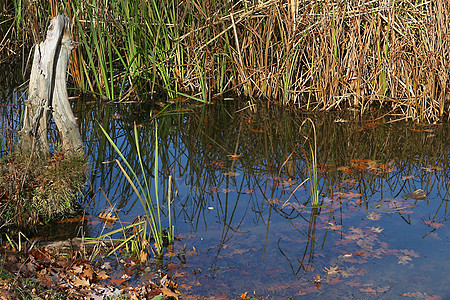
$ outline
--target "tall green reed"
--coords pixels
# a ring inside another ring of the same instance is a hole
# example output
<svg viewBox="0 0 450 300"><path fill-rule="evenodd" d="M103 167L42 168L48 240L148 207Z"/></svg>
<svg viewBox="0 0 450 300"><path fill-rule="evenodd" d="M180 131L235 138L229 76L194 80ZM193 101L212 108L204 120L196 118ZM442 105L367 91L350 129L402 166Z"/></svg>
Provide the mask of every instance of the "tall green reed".
<svg viewBox="0 0 450 300"><path fill-rule="evenodd" d="M155 202L151 196L151 191L145 169L141 154L141 150L139 144L139 137L136 124L134 124L134 140L140 168L141 178L137 174L138 170L133 169L118 147L104 128L100 125L102 131L121 159L125 168L119 160L115 160L117 164L139 200L145 213L144 217L145 224L139 221L139 225L142 225L138 231L140 238L146 241L150 246L150 238L154 238L155 244L156 255L160 257L163 253L164 243L164 234L165 230L162 226L160 209L162 209L162 204L159 200L158 181L158 162L159 158L158 153L158 146L157 127L155 126L156 133L155 138L154 171L154 182ZM169 197L169 224L170 228L167 232L169 242L173 242L173 227L170 218L171 216L170 211L171 207ZM147 237L147 223L150 228L149 234ZM122 243L129 241L128 237ZM114 232L124 231L122 229ZM171 191L169 187L169 196Z"/></svg>
<svg viewBox="0 0 450 300"><path fill-rule="evenodd" d="M318 206L319 204L318 176L317 153L317 138L315 125L312 119L308 118L303 121L300 127L300 131L307 122L311 124L313 132L313 139L312 143L310 137L306 137L309 148L307 152L302 146L301 148L305 156L306 161L307 165L307 170L309 178L310 191L311 201L313 206Z"/></svg>

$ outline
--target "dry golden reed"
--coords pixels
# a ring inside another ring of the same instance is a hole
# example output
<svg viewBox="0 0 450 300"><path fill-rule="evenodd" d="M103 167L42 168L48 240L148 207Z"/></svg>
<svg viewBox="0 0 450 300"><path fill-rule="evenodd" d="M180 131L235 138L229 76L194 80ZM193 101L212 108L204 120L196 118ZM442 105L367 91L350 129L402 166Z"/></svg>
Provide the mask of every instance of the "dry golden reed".
<svg viewBox="0 0 450 300"><path fill-rule="evenodd" d="M342 109L351 107L361 111L382 107L417 121L435 122L448 114L449 40L450 8L447 0L409 2L404 0L346 1L257 0L247 1L209 0L177 1L173 0L157 1L141 0L132 2L128 0L112 1L102 0L74 1L59 10L73 17L73 30L82 44L76 55L79 67L74 75L81 88L94 91L111 99L122 99L136 91L148 91L165 90L169 96L186 95L204 102L228 92L312 110Z"/></svg>

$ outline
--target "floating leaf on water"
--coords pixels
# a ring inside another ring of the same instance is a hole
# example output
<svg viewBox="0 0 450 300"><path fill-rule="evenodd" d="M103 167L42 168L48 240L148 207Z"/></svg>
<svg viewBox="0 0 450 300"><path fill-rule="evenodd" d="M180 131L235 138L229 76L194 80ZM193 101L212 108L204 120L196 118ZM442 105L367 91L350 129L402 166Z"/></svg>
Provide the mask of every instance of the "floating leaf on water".
<svg viewBox="0 0 450 300"><path fill-rule="evenodd" d="M408 264L410 260L411 262L412 260L409 256L405 255L400 255L396 256L398 257L398 264Z"/></svg>
<svg viewBox="0 0 450 300"><path fill-rule="evenodd" d="M99 214L99 219L106 222L115 223L117 221L117 217L112 215L112 212L110 211L106 211L104 212Z"/></svg>
<svg viewBox="0 0 450 300"><path fill-rule="evenodd" d="M329 266L331 267L327 268L325 266L324 271L325 271L327 275L333 276L334 275L338 275L340 270L338 266L333 267Z"/></svg>
<svg viewBox="0 0 450 300"><path fill-rule="evenodd" d="M419 189L415 191L402 196L402 198L407 199L424 200L427 198L426 193L421 189Z"/></svg>
<svg viewBox="0 0 450 300"><path fill-rule="evenodd" d="M410 175L406 176L402 176L401 179L402 181L406 181L406 180L414 178L414 175Z"/></svg>
<svg viewBox="0 0 450 300"><path fill-rule="evenodd" d="M439 222L429 221L424 221L424 225L425 224L428 226L433 227L437 229L438 229L444 226L445 225Z"/></svg>
<svg viewBox="0 0 450 300"><path fill-rule="evenodd" d="M366 227L369 228L372 232L377 233L381 233L384 229L379 227L375 227L371 226L373 227Z"/></svg>
<svg viewBox="0 0 450 300"><path fill-rule="evenodd" d="M373 211L369 213L368 212L367 219L372 220L379 220L381 217L381 215Z"/></svg>

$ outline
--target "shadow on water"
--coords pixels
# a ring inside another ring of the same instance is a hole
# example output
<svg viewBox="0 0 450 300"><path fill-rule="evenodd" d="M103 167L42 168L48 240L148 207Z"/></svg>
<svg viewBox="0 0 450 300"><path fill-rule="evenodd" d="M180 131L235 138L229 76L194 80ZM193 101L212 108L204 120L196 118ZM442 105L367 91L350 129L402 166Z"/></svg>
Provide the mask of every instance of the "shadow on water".
<svg viewBox="0 0 450 300"><path fill-rule="evenodd" d="M391 121L390 117L378 118L347 113L309 115L277 107L241 110L231 102L207 106L188 106L176 104L155 119L155 110L137 105L100 103L96 101L78 100L74 105L91 164L91 179L82 204L91 218L82 226L87 235L97 236L110 230L97 217L112 204L124 222L130 222L143 212L138 200L114 161L118 156L97 125L105 127L133 168L139 169L133 134L133 123L139 124L139 141L147 175L153 176L155 143L155 121L158 125L159 195L164 204L163 213L167 217L168 183L170 174L176 189L172 206L177 240L174 247L175 254L165 256L165 267L180 283L180 290L185 294L212 296L223 294L233 297L245 292L278 298L317 298L338 299L426 297L431 295L450 296L447 280L450 268L448 219L449 179L449 124L422 126ZM307 141L313 139L312 126L300 126L306 117L313 118L317 132L317 155L319 174L320 207L310 209L311 203L305 154L308 150ZM2 136L16 133L20 117L20 107L6 104L0 107ZM419 189L426 193L426 198L401 197ZM3 95L4 99L16 99L22 97L18 95ZM3 154L11 145L2 144Z"/></svg>
<svg viewBox="0 0 450 300"><path fill-rule="evenodd" d="M94 220L109 205L104 196L118 209L123 220L131 221L142 212L132 191L113 161L117 156L99 130L96 122L107 128L133 167L138 168L137 154L134 149L133 123L139 124L141 150L148 173L153 175L155 126L158 122L160 196L166 204L169 175L173 176L176 189L173 208L176 234L175 254L166 258L167 269L181 282L185 292L204 296L231 295L255 291L259 294L274 297L341 298L423 296L432 295L449 296L450 292L445 280L449 274L448 233L449 163L448 124L423 126L391 122L389 117L375 119L370 116L327 114L310 116L280 108L258 108L256 112L245 110L235 113L240 109L232 104L191 107L175 106L167 113L151 121L155 111L123 105L96 104L94 108L82 103L79 118L93 167L88 211L92 216L90 233L97 236L104 228ZM305 155L301 148L307 149L306 141L313 138L311 126L300 127L305 117L311 117L316 125L319 171L319 185L321 207L312 209L308 183L301 185L308 177ZM400 197L422 188L427 195L418 199Z"/></svg>

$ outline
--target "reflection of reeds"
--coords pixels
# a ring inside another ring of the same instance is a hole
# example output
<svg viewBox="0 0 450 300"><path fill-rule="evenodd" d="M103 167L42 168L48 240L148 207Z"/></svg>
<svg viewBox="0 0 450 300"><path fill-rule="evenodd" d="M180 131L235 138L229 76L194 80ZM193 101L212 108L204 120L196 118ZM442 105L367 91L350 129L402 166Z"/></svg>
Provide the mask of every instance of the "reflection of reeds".
<svg viewBox="0 0 450 300"><path fill-rule="evenodd" d="M343 3L320 1L293 1L291 5L279 5L279 0L238 2L202 0L198 2L168 0L164 1L84 1L76 0L63 9L73 18L74 33L82 44L77 53L80 70L72 72L81 87L113 99L121 99L129 92L165 90L170 98L181 92L194 95L200 101L209 101L213 95L231 91L249 96L275 100L287 104L295 104L310 109L327 109L353 106L363 113L374 105L382 105L402 113L405 117L423 121L433 121L444 115L448 101L447 93L449 78L445 71L450 61L447 17L450 11L450 6L446 1L409 3L402 0L360 2L354 0ZM17 24L26 30L41 23L45 27L45 15L56 12L54 5L28 2L29 18L24 18L24 12L18 4L15 8Z"/></svg>

